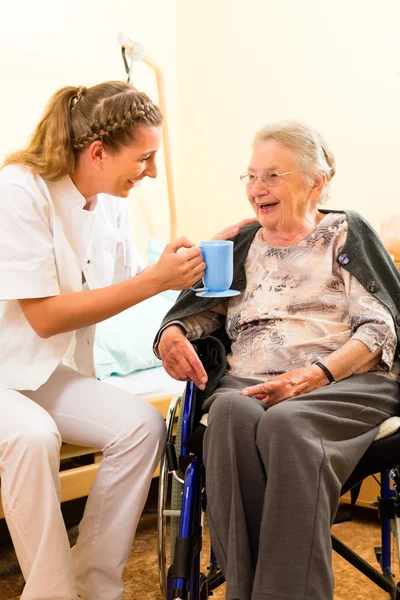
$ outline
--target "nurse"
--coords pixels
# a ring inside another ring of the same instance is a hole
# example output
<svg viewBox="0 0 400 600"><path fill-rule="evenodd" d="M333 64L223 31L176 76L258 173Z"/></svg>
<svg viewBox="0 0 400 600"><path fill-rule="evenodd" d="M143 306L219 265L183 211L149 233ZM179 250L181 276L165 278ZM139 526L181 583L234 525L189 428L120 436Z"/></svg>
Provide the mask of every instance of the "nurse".
<svg viewBox="0 0 400 600"><path fill-rule="evenodd" d="M146 498L153 473L165 443L165 424L159 412L145 401L133 400L129 392L97 382L93 358L94 325L166 289L185 289L203 276L205 266L199 249L184 237L168 244L158 263L146 269L133 247L126 198L136 183L145 177L157 177L156 154L160 144L162 114L147 96L126 83L108 82L88 88L65 87L53 94L27 148L10 155L0 173L0 470L2 503L25 582L22 600L121 600L123 592L122 574ZM60 508L59 453L61 441L102 449L103 459L90 494L72 556ZM75 348L74 359L77 371L61 363L72 344ZM231 228L221 233L224 238L236 232Z"/></svg>

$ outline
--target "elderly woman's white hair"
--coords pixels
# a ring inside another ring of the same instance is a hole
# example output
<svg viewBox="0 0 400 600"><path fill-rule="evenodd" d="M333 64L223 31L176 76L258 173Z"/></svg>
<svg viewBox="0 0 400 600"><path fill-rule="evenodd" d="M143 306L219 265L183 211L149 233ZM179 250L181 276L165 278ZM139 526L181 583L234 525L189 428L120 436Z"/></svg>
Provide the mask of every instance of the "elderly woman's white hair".
<svg viewBox="0 0 400 600"><path fill-rule="evenodd" d="M319 203L323 203L327 201L328 197L328 192L327 188L336 172L334 156L327 145L324 139L317 131L301 122L293 121L283 121L262 127L256 134L253 141L253 146L268 140L273 140L282 145L289 148L297 155L298 159L299 165L307 182L311 184L315 177L323 172L326 176L326 183L323 191L319 199Z"/></svg>

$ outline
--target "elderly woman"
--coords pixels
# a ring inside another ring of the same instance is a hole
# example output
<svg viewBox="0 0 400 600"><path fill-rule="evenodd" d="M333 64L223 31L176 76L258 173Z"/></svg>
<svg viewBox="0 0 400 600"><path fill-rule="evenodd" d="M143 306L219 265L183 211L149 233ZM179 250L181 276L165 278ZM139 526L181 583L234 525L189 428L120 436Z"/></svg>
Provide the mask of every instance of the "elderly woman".
<svg viewBox="0 0 400 600"><path fill-rule="evenodd" d="M232 287L241 289L241 295L224 300L197 298L191 290L185 291L163 322L158 338L158 350L167 371L179 380L193 380L203 393L203 412L209 412L204 442L209 521L213 546L227 583L227 600L327 600L333 598L330 530L338 505L340 489L376 435L380 422L399 412L398 361L396 354L399 333L400 279L393 263L372 228L356 213L318 209L335 172L334 159L321 135L300 123L267 126L256 135L250 164L241 178L259 223L247 226L235 239L235 275ZM221 362L209 377L193 347L197 339L220 337L221 329L228 337L226 369ZM218 380L218 367L222 364L222 378Z"/></svg>

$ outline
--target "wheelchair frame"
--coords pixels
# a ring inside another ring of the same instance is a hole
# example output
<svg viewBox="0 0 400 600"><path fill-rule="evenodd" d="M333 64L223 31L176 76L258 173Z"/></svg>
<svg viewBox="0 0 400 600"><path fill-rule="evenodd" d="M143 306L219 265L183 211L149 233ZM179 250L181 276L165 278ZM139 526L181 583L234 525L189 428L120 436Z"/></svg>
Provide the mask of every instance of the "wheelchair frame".
<svg viewBox="0 0 400 600"><path fill-rule="evenodd" d="M200 572L200 559L202 543L202 512L206 509L205 482L205 470L201 459L189 453L182 443L189 438L192 430L196 386L191 382L186 385L179 417L179 460L178 460L173 440L178 408L182 401L182 397L176 395L171 401L166 420L167 428L167 446L161 463L158 508L159 583L163 600L206 600L225 580L219 568L212 549L206 575ZM381 522L381 547L375 548L375 553L381 572L368 563L335 536L331 536L333 550L388 594L392 600L400 600L400 583L396 584L392 570L391 531L396 538L397 550L400 558L400 467L396 466L381 472L380 495L373 505L377 506ZM167 570L166 559L167 518L179 520L179 526L171 527L171 536L177 535L172 564ZM173 481L173 488L178 486L178 497L171 509L167 509L168 499L168 473L172 471Z"/></svg>
<svg viewBox="0 0 400 600"><path fill-rule="evenodd" d="M400 583L396 584L392 570L391 532L396 540L398 556L400 557L400 529L399 525L400 509L400 499L398 490L400 490L400 468L397 466L389 470L380 471L380 494L376 501L370 504L377 507L381 523L381 547L375 547L375 555L382 572L380 572L358 555L335 536L331 534L333 550L383 590L389 593L389 597L393 600L400 600ZM389 484L393 481L393 487Z"/></svg>

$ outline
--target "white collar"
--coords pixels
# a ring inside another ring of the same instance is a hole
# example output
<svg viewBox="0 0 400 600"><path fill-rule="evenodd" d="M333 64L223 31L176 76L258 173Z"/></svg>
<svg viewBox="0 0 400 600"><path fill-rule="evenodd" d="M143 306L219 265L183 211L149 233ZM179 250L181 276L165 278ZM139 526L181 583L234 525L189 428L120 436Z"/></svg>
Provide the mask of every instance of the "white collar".
<svg viewBox="0 0 400 600"><path fill-rule="evenodd" d="M73 204L79 208L83 209L87 202L86 198L81 194L73 182L69 175L65 175L57 182L59 185L59 194L65 198L65 200L71 204ZM93 212L97 205L98 196L96 195L92 198L89 210L86 212Z"/></svg>

